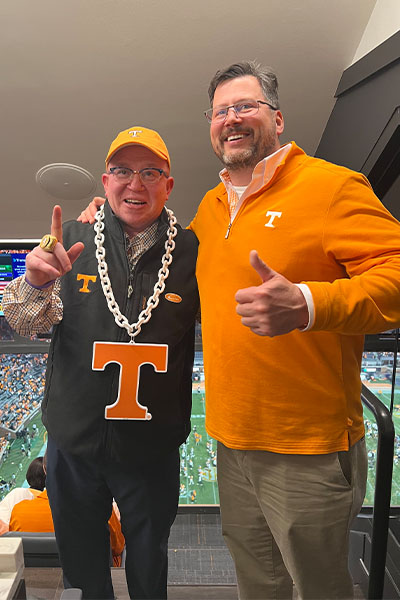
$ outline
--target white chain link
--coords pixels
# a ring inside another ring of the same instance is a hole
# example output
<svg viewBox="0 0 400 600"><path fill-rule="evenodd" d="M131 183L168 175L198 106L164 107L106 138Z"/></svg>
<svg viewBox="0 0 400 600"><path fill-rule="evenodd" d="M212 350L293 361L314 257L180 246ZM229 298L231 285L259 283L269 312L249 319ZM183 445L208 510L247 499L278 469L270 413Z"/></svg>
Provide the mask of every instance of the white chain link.
<svg viewBox="0 0 400 600"><path fill-rule="evenodd" d="M140 313L136 323L130 324L127 318L121 312L118 304L115 299L108 273L108 266L105 259L104 238L104 206L102 206L95 216L96 221L94 225L95 234L96 256L98 263L98 270L102 287L107 303L109 310L113 314L115 321L119 327L125 328L131 338L130 343L134 343L134 338L140 333L142 325L148 322L151 317L152 311L159 303L159 297L165 288L165 282L169 274L169 267L173 261L172 253L175 247L175 243L174 239L177 234L177 229L175 226L177 222L176 218L170 209L166 209L169 219L168 237L165 243L165 252L162 258L162 265L158 273L158 280L155 285L153 294L148 300L145 309Z"/></svg>

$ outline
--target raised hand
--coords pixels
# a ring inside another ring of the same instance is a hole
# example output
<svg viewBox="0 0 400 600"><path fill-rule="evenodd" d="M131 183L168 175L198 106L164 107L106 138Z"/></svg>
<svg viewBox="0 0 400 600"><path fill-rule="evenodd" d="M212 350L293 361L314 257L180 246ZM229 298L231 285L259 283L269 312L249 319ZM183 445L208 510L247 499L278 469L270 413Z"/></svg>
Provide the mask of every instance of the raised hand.
<svg viewBox="0 0 400 600"><path fill-rule="evenodd" d="M94 222L96 213L99 208L105 203L105 199L101 197L94 197L90 203L81 213L77 220L83 223L88 223L93 224Z"/></svg>
<svg viewBox="0 0 400 600"><path fill-rule="evenodd" d="M241 322L258 335L272 337L288 333L293 330L306 325L309 317L307 305L303 294L299 288L280 274L274 271L260 259L257 251L253 250L250 254L250 263L261 278L261 285L238 290L235 296L237 313L242 317Z"/></svg>
<svg viewBox="0 0 400 600"><path fill-rule="evenodd" d="M48 252L37 246L27 255L26 264L26 277L29 283L38 287L42 286L49 282L54 280L71 270L72 265L79 256L84 248L84 244L80 242L75 243L69 250L65 250L63 245L62 228L62 214L61 207L56 205L53 210L52 216L51 235L55 236L58 241L54 248L53 252Z"/></svg>

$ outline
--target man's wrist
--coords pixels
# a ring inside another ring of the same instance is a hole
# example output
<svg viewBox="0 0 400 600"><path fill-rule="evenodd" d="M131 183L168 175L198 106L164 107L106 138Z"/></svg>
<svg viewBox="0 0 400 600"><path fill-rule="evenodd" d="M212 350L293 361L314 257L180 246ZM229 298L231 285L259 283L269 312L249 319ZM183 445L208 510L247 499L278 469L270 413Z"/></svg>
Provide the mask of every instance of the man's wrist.
<svg viewBox="0 0 400 600"><path fill-rule="evenodd" d="M297 328L302 332L307 331L311 328L314 322L314 303L313 298L311 292L309 288L306 284L295 284L299 289L302 293L305 299L307 305L308 315L308 319L305 316L304 323Z"/></svg>
<svg viewBox="0 0 400 600"><path fill-rule="evenodd" d="M48 288L52 285L54 284L55 280L52 280L44 284L39 286L34 284L30 282L25 272L25 276L24 278L26 283L31 287L35 289L42 290Z"/></svg>

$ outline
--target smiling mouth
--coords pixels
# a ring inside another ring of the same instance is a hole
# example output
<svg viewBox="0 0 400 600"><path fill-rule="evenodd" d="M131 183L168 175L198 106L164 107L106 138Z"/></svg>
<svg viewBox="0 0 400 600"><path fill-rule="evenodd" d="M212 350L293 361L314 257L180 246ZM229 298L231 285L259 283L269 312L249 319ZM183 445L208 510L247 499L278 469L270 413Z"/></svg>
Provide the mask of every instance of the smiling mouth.
<svg viewBox="0 0 400 600"><path fill-rule="evenodd" d="M238 141L248 137L249 134L244 132L235 132L237 133L232 133L228 135L224 138L224 142L229 142Z"/></svg>
<svg viewBox="0 0 400 600"><path fill-rule="evenodd" d="M135 200L128 198L123 200L125 201L124 202L130 205L138 205L140 206L146 204L144 201Z"/></svg>

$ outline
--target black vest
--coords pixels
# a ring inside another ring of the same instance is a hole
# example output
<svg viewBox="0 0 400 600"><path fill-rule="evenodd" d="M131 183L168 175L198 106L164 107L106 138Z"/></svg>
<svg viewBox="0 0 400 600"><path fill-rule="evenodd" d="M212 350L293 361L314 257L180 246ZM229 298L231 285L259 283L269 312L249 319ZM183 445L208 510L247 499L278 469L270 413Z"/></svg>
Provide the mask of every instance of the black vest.
<svg viewBox="0 0 400 600"><path fill-rule="evenodd" d="M158 305L136 338L136 342L165 344L169 345L168 368L166 373L156 372L153 366L146 364L141 367L138 395L139 404L147 406L152 416L151 420L105 420L105 406L115 403L118 393L120 366L114 363L107 365L103 371L92 370L93 341L130 341L127 332L118 326L108 308L99 277L95 250L93 226L69 220L63 227L64 246L68 248L77 241L82 241L86 247L69 272L62 279L61 295L64 309L62 322L55 327L49 352L45 393L42 408L44 425L58 446L72 453L90 458L111 458L122 462L143 459L167 452L179 446L187 437L190 431L191 385L194 350L194 325L199 303L195 272L197 252L197 239L193 233L178 226L172 265ZM114 295L122 313L130 323L135 323L139 314L152 294L164 252L168 222L164 210L159 223L156 243L141 257L129 282L130 270L126 254L124 234L121 225L106 202L105 209L105 249L109 275ZM128 298L128 283L133 285L133 294Z"/></svg>

